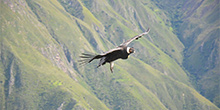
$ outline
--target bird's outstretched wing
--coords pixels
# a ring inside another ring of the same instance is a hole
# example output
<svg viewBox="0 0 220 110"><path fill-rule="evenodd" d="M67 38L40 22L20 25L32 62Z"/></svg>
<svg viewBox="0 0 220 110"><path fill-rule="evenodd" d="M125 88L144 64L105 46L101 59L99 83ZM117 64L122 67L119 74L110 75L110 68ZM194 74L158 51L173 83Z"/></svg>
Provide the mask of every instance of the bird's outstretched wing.
<svg viewBox="0 0 220 110"><path fill-rule="evenodd" d="M121 44L119 45L122 46L126 46L132 42L133 40L137 40L143 36L144 35L148 34L150 30L150 28L147 28L149 29L145 32L139 35L135 36L132 38Z"/></svg>

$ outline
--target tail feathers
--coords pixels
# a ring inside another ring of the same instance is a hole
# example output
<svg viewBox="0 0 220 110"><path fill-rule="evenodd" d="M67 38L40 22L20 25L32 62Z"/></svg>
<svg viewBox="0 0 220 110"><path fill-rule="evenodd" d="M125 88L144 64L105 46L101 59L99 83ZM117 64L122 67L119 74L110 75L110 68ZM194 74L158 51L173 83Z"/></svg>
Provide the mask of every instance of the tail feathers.
<svg viewBox="0 0 220 110"><path fill-rule="evenodd" d="M86 64L91 62L93 59L94 61L94 59L96 55L95 54L91 54L81 53L83 54L79 57L82 59L78 60L80 66L81 65L86 65Z"/></svg>
<svg viewBox="0 0 220 110"><path fill-rule="evenodd" d="M94 59L98 59L104 57L102 55L98 55L92 54L82 53L81 57L80 55L81 60L78 60L80 66L81 65L82 66L87 64L94 60Z"/></svg>

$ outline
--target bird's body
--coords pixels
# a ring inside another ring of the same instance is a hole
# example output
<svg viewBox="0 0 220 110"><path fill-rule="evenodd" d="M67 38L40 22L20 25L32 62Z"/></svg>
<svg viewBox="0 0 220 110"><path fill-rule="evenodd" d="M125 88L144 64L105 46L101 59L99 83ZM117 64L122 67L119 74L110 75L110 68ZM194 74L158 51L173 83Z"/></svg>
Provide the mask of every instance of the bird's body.
<svg viewBox="0 0 220 110"><path fill-rule="evenodd" d="M130 53L127 52L127 48L129 48L124 46L121 46L117 47L117 50L115 50L109 53L108 51L106 54L104 54L100 61L99 66L104 65L107 61L109 63L114 61L118 59L127 59Z"/></svg>
<svg viewBox="0 0 220 110"><path fill-rule="evenodd" d="M146 32L134 37L123 43L117 47L106 52L102 54L97 55L87 54L83 53L82 56L79 57L84 58L84 60L80 60L81 64L85 64L89 63L95 59L100 59L99 64L97 67L98 67L107 63L110 63L110 68L111 72L113 72L113 68L114 64L113 62L118 59L127 59L130 54L133 53L134 53L134 49L135 48L126 46L134 40L135 40L139 39L142 36L148 34L148 33L150 30L149 28Z"/></svg>

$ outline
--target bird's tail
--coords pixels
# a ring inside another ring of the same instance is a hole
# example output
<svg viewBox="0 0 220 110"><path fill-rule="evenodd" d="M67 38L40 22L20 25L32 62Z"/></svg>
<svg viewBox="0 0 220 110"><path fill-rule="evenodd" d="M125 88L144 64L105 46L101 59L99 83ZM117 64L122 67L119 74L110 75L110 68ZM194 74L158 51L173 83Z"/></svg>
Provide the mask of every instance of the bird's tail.
<svg viewBox="0 0 220 110"><path fill-rule="evenodd" d="M85 64L89 63L94 60L94 58L98 55L92 54L82 53L82 55L80 55L80 60L78 60L80 66L87 65Z"/></svg>

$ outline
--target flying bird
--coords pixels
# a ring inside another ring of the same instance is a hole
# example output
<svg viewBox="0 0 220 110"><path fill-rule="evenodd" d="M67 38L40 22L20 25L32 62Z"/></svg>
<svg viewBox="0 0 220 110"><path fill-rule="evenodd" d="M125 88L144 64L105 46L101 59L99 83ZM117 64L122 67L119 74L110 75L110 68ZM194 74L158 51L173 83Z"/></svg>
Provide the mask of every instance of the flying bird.
<svg viewBox="0 0 220 110"><path fill-rule="evenodd" d="M80 65L89 63L96 59L100 59L99 63L97 67L97 68L107 63L110 63L110 69L113 74L113 70L114 64L113 62L118 59L127 59L129 55L135 52L133 47L128 47L128 43L129 45L132 41L137 40L143 36L144 35L148 34L150 30L150 28L148 28L148 30L146 32L142 33L139 35L135 36L132 38L124 42L117 47L106 52L102 54L96 55L89 54L83 53L82 54L80 57L83 59L81 60L79 60Z"/></svg>

